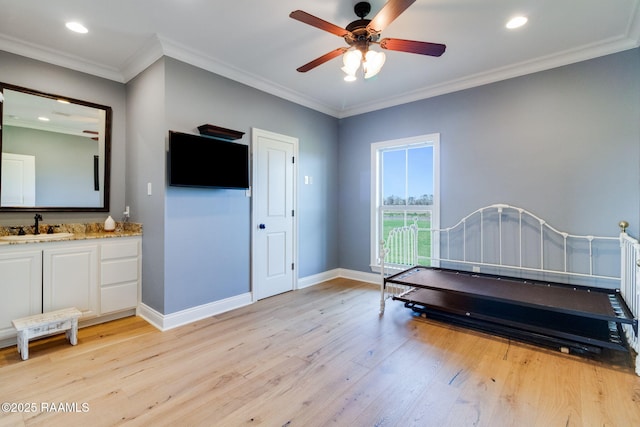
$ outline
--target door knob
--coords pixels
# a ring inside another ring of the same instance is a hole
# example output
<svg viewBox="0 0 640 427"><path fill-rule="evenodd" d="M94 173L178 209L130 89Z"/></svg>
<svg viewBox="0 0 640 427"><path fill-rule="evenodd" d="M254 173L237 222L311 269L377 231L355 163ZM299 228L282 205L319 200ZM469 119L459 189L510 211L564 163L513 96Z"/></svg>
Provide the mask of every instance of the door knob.
<svg viewBox="0 0 640 427"><path fill-rule="evenodd" d="M259 224L259 229L264 229L266 228L265 224Z"/></svg>

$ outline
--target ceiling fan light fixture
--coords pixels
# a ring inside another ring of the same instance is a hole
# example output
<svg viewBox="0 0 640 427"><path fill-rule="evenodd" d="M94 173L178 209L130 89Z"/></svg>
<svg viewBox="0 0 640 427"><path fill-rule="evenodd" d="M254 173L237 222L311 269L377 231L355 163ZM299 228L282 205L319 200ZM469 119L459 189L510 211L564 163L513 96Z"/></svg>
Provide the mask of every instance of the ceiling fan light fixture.
<svg viewBox="0 0 640 427"><path fill-rule="evenodd" d="M343 62L344 66L340 69L347 75L344 78L345 81L356 81L356 73L360 66L362 58L362 53L358 50L349 50L343 54Z"/></svg>
<svg viewBox="0 0 640 427"><path fill-rule="evenodd" d="M346 67L342 67L341 69L345 74L344 80L347 81L354 81L357 79L356 76L357 68L355 69L349 69Z"/></svg>
<svg viewBox="0 0 640 427"><path fill-rule="evenodd" d="M367 79L373 77L379 73L386 60L386 56L383 52L379 52L371 50L368 50L365 56L365 61L363 61L363 69L365 73L364 77Z"/></svg>
<svg viewBox="0 0 640 427"><path fill-rule="evenodd" d="M360 65L362 59L362 55L361 51L356 49L357 50L349 50L343 54L343 60L344 68L351 70L357 70Z"/></svg>

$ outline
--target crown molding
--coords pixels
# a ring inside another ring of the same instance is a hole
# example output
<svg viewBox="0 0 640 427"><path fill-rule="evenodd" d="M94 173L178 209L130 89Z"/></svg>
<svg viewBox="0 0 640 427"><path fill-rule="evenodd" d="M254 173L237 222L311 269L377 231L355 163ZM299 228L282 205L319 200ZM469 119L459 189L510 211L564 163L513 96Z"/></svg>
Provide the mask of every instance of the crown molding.
<svg viewBox="0 0 640 427"><path fill-rule="evenodd" d="M164 55L160 41L157 35L154 35L149 38L145 44L126 60L122 68L121 72L124 82L127 83L150 66Z"/></svg>
<svg viewBox="0 0 640 427"><path fill-rule="evenodd" d="M114 81L124 83L122 73L118 69L94 62L53 49L48 48L21 40L2 34L0 34L0 50L59 66L92 75Z"/></svg>
<svg viewBox="0 0 640 427"><path fill-rule="evenodd" d="M332 116L337 117L340 113L338 110L307 97L302 94L245 71L206 55L200 52L160 36L158 36L164 55L238 82L270 94L309 108Z"/></svg>
<svg viewBox="0 0 640 427"><path fill-rule="evenodd" d="M485 72L423 88L380 101L358 105L340 112L338 118L344 118L434 97L521 76L551 69L639 47L640 43L638 39L628 38L618 38L614 39L526 61L512 65L493 69Z"/></svg>

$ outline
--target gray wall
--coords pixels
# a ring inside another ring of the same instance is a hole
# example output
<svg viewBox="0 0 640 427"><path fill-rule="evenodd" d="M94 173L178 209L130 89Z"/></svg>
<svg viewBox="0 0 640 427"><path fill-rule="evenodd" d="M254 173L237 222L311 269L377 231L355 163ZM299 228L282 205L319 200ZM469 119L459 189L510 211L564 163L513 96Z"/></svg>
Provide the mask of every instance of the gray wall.
<svg viewBox="0 0 640 427"><path fill-rule="evenodd" d="M197 133L197 126L207 123L245 132L240 142L250 144L251 128L255 127L299 138L299 186L298 193L299 243L299 278L339 267L337 248L337 119L300 106L170 58L163 58L128 84L129 140L128 158L131 181L127 183L127 194L133 210L144 224L143 302L166 314L249 292L250 288L250 200L242 190L228 190L167 187L165 179L168 130ZM302 178L306 175L313 176L313 184L304 186ZM154 190L153 196L146 196L147 182L152 182ZM162 200L156 207L152 200Z"/></svg>
<svg viewBox="0 0 640 427"><path fill-rule="evenodd" d="M164 60L160 59L127 84L127 114L126 185L127 203L130 207L132 221L143 223L142 290L142 302L163 314L166 300L164 283L165 271L165 227L164 168L165 156L164 143L165 133L164 129L165 115L165 81ZM148 195L148 183L151 183L152 194Z"/></svg>
<svg viewBox="0 0 640 427"><path fill-rule="evenodd" d="M619 220L624 219L630 223L629 233L637 237L639 228L640 132L638 121L640 114L640 49L634 49L613 55L341 120L339 136L339 169L340 193L339 251L341 267L369 272L370 143L436 132L441 133L441 227L450 226L475 209L495 203L506 203L530 210L557 228L574 234L617 235Z"/></svg>
<svg viewBox="0 0 640 427"><path fill-rule="evenodd" d="M122 84L9 53L0 50L0 81L45 92L69 97L112 107L113 111L111 161L112 165L110 192L110 213L43 213L44 223L103 222L109 214L115 219L121 220L125 205L125 146L126 106L125 86ZM0 216L0 225L33 224L33 214L2 212Z"/></svg>

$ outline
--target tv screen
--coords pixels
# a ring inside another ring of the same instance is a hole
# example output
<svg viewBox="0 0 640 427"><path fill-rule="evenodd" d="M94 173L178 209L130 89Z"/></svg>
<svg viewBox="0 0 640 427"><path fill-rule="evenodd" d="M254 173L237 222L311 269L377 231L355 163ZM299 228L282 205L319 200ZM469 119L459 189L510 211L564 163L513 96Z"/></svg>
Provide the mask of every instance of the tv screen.
<svg viewBox="0 0 640 427"><path fill-rule="evenodd" d="M169 151L168 155L169 185L176 186L226 188L238 188L245 189L249 187L249 158L247 145L200 136L173 131L169 131Z"/></svg>

